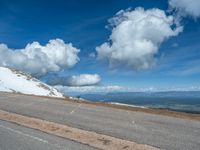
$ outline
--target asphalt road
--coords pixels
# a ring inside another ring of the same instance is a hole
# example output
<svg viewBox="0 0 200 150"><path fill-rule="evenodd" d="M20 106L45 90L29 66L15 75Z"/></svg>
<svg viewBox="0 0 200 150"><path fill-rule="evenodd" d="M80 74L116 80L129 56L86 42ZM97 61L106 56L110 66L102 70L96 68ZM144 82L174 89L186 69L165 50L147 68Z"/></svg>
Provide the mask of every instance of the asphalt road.
<svg viewBox="0 0 200 150"><path fill-rule="evenodd" d="M158 115L122 110L111 108L90 105L74 103L66 101L43 98L33 97L21 95L17 95L2 93L0 93L0 109L7 111L12 112L23 115L34 117L67 125L108 135L141 143L150 145L164 149L175 149L186 150L190 149L195 150L200 150L200 121L195 121L182 119Z"/></svg>
<svg viewBox="0 0 200 150"><path fill-rule="evenodd" d="M72 141L52 135L47 134L43 132L36 130L20 126L19 125L0 120L0 150L94 150L96 149L73 141Z"/></svg>

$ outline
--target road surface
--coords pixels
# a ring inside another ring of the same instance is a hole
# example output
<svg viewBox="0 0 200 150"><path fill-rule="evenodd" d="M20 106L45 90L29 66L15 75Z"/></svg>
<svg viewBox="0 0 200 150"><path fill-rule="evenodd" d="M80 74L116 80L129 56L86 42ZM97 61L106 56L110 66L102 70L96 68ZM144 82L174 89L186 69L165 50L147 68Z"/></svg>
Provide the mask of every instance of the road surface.
<svg viewBox="0 0 200 150"><path fill-rule="evenodd" d="M199 150L200 144L200 121L189 120L177 118L145 113L129 111L105 107L83 104L75 103L63 100L56 100L52 99L21 95L8 94L4 93L0 93L0 109L3 110L23 115L42 119L62 124L65 124L73 127L91 131L115 137L132 141L139 143L151 145L163 149L179 149L184 150L188 149Z"/></svg>
<svg viewBox="0 0 200 150"><path fill-rule="evenodd" d="M0 120L0 150L98 150L96 149L79 143L55 136L47 134L43 132L20 126L19 125Z"/></svg>

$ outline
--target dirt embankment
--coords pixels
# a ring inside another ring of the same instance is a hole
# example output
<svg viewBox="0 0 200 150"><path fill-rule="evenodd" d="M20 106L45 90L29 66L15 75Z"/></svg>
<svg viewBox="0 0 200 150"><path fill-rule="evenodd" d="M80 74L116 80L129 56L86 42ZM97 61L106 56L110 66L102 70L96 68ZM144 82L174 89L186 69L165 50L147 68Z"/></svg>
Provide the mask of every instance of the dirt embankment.
<svg viewBox="0 0 200 150"><path fill-rule="evenodd" d="M0 110L0 119L3 120L11 122L16 123L23 126L35 129L51 134L76 141L94 147L101 149L108 150L157 150L157 148L148 145L140 144L134 142L121 139L101 134L96 133L91 131L87 131L80 129L75 128L60 124L43 120L20 115Z"/></svg>

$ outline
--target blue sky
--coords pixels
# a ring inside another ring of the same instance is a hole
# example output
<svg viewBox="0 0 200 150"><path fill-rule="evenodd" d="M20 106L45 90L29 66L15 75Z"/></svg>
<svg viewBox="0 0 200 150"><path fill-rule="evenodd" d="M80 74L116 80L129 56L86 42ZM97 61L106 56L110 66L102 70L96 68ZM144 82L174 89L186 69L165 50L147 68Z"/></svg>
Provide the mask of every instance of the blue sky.
<svg viewBox="0 0 200 150"><path fill-rule="evenodd" d="M196 87L200 87L200 20L198 14L194 16L185 14L181 16L180 22L179 22L184 29L176 36L171 36L159 44L158 52L154 56L155 64L147 69L138 70L136 69L130 69L122 66L112 69L109 66L109 62L96 59L98 58L96 48L102 44L102 43L107 42L112 32L113 27L105 28L109 24L108 20L114 16L118 11L130 8L129 12L133 11L137 7L142 7L145 11L149 9L156 8L164 11L166 15L179 16L176 14L172 14L175 12L170 12L168 2L167 0L103 0L96 1L92 0L74 0L70 1L60 0L48 0L50 1L40 0L29 1L23 0L16 1L8 0L0 0L0 42L5 44L14 51L25 48L24 47L29 43L36 41L43 45L45 45L49 40L58 38L67 43L72 43L74 47L81 50L78 54L80 60L71 67L62 68L57 71L50 71L38 77L46 82L48 78L57 78L61 77L69 79L69 76L84 74L98 74L102 80L98 84L98 86L112 86L114 85L131 88L147 88L152 87L169 89L172 87L185 88ZM96 57L90 57L90 53L94 53ZM179 4L176 8L181 7Z"/></svg>

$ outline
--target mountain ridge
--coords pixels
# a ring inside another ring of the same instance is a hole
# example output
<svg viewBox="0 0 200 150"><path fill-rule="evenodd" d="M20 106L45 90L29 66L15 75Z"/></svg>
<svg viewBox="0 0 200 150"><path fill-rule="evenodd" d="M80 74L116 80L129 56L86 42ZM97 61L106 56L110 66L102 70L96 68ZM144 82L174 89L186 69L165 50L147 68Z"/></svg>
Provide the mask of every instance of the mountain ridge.
<svg viewBox="0 0 200 150"><path fill-rule="evenodd" d="M0 67L0 91L4 92L19 93L33 95L43 96L58 97L63 97L63 95L56 89L52 87L33 77L31 75L17 70L4 67Z"/></svg>

